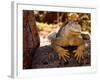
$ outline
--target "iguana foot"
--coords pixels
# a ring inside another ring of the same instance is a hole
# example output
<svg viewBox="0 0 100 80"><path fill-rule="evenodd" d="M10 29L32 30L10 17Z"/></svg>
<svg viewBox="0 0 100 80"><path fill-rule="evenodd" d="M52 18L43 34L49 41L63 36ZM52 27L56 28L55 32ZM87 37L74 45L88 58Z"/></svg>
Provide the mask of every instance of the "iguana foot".
<svg viewBox="0 0 100 80"><path fill-rule="evenodd" d="M63 59L61 60L68 61L66 60L70 57L69 56L68 50L65 49L58 45L54 44L52 44L52 47L56 53L57 53L60 60Z"/></svg>
<svg viewBox="0 0 100 80"><path fill-rule="evenodd" d="M84 49L80 48L79 48L73 52L75 52L75 55L74 55L76 59L77 62L80 63L81 63L84 58L85 54L84 53Z"/></svg>
<svg viewBox="0 0 100 80"><path fill-rule="evenodd" d="M61 59L64 60L66 62L69 57L69 55L68 50L60 50L60 52L58 54L60 61Z"/></svg>

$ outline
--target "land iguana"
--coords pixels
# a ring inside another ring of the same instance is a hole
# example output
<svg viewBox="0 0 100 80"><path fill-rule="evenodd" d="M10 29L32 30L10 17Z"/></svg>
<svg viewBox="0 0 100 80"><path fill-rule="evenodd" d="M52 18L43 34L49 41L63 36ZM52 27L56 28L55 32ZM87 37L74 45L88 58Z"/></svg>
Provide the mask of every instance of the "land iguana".
<svg viewBox="0 0 100 80"><path fill-rule="evenodd" d="M58 55L60 60L63 59L61 60L67 61L67 59L71 57L70 56L69 50L64 48L64 47L71 46L77 46L77 49L73 51L75 53L74 56L77 62L80 63L83 61L81 60L85 58L84 57L85 43L83 39L82 40L81 31L81 27L77 22L77 17L74 17L77 15L73 13L71 15L70 13L68 20L69 18L69 22L63 26L61 28L56 35L58 35L56 37L51 40L51 45L53 49Z"/></svg>

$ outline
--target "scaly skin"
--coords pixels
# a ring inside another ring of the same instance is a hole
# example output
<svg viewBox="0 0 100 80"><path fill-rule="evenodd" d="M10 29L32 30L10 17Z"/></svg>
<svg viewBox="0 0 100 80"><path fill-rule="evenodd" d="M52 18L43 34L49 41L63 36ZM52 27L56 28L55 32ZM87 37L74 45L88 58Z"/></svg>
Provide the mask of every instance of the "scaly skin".
<svg viewBox="0 0 100 80"><path fill-rule="evenodd" d="M63 42L61 38L60 39L58 38L59 39L55 39L51 42L53 43L51 44L55 52L58 53L59 59L63 59L65 62L67 57L68 58L69 58L69 54L67 49L66 51L64 48L61 48L68 45L66 41L65 42L63 38Z"/></svg>
<svg viewBox="0 0 100 80"><path fill-rule="evenodd" d="M85 44L84 41L80 36L80 26L79 25L75 23L76 24L72 23L73 25L68 24L67 26L63 27L61 31L60 32L60 33L55 39L51 40L51 45L55 52L58 54L59 58L60 59L64 59L62 60L67 61L68 58L70 58L70 52L69 54L68 50L67 50L62 47L73 46L78 46L77 50L74 51L75 55L73 56L75 57L77 62L80 63L81 63L81 62L84 57ZM73 31L74 29L71 30L70 26L71 26L76 29L74 30L76 31Z"/></svg>

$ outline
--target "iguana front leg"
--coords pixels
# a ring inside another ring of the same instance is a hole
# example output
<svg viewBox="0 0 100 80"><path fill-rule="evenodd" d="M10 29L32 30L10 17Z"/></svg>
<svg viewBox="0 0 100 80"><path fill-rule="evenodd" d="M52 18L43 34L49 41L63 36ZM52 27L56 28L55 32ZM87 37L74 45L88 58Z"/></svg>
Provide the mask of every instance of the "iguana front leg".
<svg viewBox="0 0 100 80"><path fill-rule="evenodd" d="M68 50L66 50L60 46L53 44L52 43L52 47L54 50L58 55L60 60L63 59L65 62L69 57L69 55Z"/></svg>
<svg viewBox="0 0 100 80"><path fill-rule="evenodd" d="M85 44L83 44L79 46L78 47L76 51L75 50L76 54L75 52L76 61L78 61L78 63L81 63L82 59L84 59L84 54L85 56L84 52L85 48Z"/></svg>
<svg viewBox="0 0 100 80"><path fill-rule="evenodd" d="M65 46L66 44L67 43L59 40L61 39L56 39L52 41L51 44L51 45L54 50L58 55L60 60L63 59L65 61L67 61L68 57L69 59L69 54L67 49L62 48L61 46Z"/></svg>
<svg viewBox="0 0 100 80"><path fill-rule="evenodd" d="M73 37L75 38L71 38L69 42L71 46L78 46L78 48L72 52L76 53L75 54L74 57L77 59L75 60L79 62L77 63L81 63L82 59L84 59L84 53L85 47L85 43L83 39L78 37Z"/></svg>

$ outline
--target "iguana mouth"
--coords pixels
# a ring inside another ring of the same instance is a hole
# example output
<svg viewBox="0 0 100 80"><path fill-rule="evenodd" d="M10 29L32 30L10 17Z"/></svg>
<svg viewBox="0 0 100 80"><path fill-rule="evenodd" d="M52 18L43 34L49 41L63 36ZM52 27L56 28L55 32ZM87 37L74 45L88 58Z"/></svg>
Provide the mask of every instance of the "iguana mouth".
<svg viewBox="0 0 100 80"><path fill-rule="evenodd" d="M75 36L79 36L79 35L81 32L70 31L73 37ZM70 36L71 36L71 35L70 34Z"/></svg>
<svg viewBox="0 0 100 80"><path fill-rule="evenodd" d="M75 31L71 30L70 31L77 34L78 32L78 34L82 32L78 31Z"/></svg>

